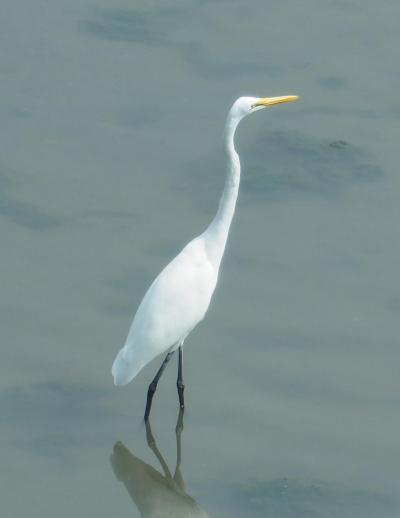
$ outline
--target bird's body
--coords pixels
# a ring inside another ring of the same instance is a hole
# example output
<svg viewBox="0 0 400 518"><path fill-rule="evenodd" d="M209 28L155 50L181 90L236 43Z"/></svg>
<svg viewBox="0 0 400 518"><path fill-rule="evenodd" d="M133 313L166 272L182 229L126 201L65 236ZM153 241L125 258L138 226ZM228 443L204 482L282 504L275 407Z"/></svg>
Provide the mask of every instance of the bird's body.
<svg viewBox="0 0 400 518"><path fill-rule="evenodd" d="M183 407L183 385L181 377L182 346L186 337L203 318L208 308L217 283L219 270L236 204L240 180L240 161L234 146L234 136L238 124L245 116L268 106L296 100L298 96L283 96L267 98L241 97L233 105L228 114L224 134L224 145L227 158L227 169L225 185L219 204L218 211L208 228L199 236L188 243L183 249L164 269L154 281L146 293L135 315L124 346L119 352L112 366L112 372L115 385L124 385L130 382L146 364L163 352L171 353L179 347L180 354L179 358L178 391L182 409ZM147 418L150 410L151 400L162 372L170 357L170 353L149 388L148 400L145 417Z"/></svg>
<svg viewBox="0 0 400 518"><path fill-rule="evenodd" d="M218 271L207 255L204 238L198 237L185 246L181 252L164 268L151 285L145 295L138 309L133 321L125 344L119 353L114 363L112 371L116 385L123 385L129 383L141 369L145 365L155 357L164 352L175 349L182 344L187 335L203 318L208 308L217 281Z"/></svg>

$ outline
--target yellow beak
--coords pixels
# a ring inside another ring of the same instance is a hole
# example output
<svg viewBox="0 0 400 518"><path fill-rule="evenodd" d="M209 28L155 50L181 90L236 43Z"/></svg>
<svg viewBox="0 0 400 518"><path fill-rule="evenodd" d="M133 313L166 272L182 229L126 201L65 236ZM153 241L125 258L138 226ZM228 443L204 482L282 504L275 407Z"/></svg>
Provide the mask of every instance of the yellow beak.
<svg viewBox="0 0 400 518"><path fill-rule="evenodd" d="M265 106L265 107L288 102L296 101L299 97L296 95L287 95L285 96L271 97L261 98L255 103L251 106L254 107L261 106Z"/></svg>

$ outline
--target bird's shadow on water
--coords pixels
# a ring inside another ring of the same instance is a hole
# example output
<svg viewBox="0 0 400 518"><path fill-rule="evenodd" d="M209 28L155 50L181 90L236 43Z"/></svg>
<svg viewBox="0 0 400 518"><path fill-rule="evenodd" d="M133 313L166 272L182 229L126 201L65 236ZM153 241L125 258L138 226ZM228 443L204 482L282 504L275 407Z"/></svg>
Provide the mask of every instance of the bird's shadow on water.
<svg viewBox="0 0 400 518"><path fill-rule="evenodd" d="M169 468L157 445L149 420L144 424L147 444L154 454L158 461L162 472L157 470L137 457L123 444L119 441L114 445L110 460L113 471L117 479L122 482L143 518L158 517L201 517L206 518L208 515L187 492L181 468L182 458L181 437L183 429L183 412L179 411L175 432L176 436L176 464L173 473Z"/></svg>

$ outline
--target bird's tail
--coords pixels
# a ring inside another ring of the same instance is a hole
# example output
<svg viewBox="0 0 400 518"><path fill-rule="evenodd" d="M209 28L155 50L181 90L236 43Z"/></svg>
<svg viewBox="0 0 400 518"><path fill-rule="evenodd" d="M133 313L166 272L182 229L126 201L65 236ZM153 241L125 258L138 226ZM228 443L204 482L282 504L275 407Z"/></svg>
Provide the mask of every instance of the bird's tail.
<svg viewBox="0 0 400 518"><path fill-rule="evenodd" d="M116 357L112 366L112 375L114 379L114 384L117 386L122 386L128 384L136 376L143 366L143 365L137 362L132 354L132 352L123 347L119 352Z"/></svg>

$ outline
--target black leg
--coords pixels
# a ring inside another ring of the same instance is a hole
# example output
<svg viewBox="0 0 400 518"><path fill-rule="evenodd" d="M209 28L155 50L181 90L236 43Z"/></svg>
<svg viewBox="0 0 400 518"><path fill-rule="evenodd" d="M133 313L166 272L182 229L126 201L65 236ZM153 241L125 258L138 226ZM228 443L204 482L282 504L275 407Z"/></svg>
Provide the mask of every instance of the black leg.
<svg viewBox="0 0 400 518"><path fill-rule="evenodd" d="M164 370L172 355L174 351L168 353L156 375L153 380L150 384L148 389L146 405L145 413L144 418L146 422L149 416L153 397L156 390L158 382Z"/></svg>
<svg viewBox="0 0 400 518"><path fill-rule="evenodd" d="M183 347L179 346L179 355L178 370L177 387L179 399L180 407L183 411L184 407L184 389L185 387L183 383L182 374L182 348Z"/></svg>

